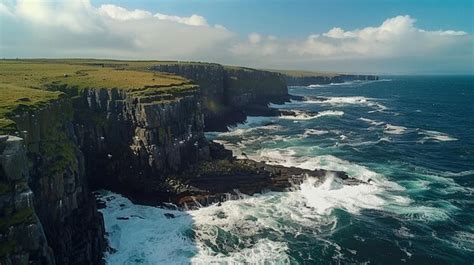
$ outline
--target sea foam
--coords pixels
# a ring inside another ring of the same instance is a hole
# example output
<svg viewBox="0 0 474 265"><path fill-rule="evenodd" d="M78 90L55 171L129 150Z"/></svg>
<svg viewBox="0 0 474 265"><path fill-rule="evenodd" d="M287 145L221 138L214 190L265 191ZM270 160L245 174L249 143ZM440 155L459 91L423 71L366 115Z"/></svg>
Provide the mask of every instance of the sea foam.
<svg viewBox="0 0 474 265"><path fill-rule="evenodd" d="M285 114L280 116L281 119L300 120L310 120L322 117L329 116L340 116L344 115L344 112L342 111L329 110L316 113L315 114L297 110L293 110L291 111L295 114L294 115L290 114Z"/></svg>

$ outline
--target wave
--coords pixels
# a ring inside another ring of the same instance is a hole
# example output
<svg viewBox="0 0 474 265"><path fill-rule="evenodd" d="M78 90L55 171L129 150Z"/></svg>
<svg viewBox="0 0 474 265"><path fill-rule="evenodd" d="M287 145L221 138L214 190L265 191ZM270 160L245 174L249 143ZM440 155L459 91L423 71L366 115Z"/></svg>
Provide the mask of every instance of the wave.
<svg viewBox="0 0 474 265"><path fill-rule="evenodd" d="M311 84L305 87L310 89L315 88L323 87L340 86L351 86L355 85L358 86L362 85L367 84L378 82L388 82L393 80L391 79L381 79L377 80L357 80L341 82L324 84Z"/></svg>
<svg viewBox="0 0 474 265"><path fill-rule="evenodd" d="M448 135L448 134L436 131L426 130L420 130L419 134L422 135L426 136L419 140L420 143L423 143L427 141L435 141L440 142L453 141L457 141L458 139L454 137Z"/></svg>
<svg viewBox="0 0 474 265"><path fill-rule="evenodd" d="M316 113L315 114L302 111L298 110L293 110L283 113L280 117L281 119L300 120L310 120L322 117L329 116L340 116L344 115L344 111L339 111L329 110Z"/></svg>
<svg viewBox="0 0 474 265"><path fill-rule="evenodd" d="M369 107L374 108L378 111L383 111L388 108L382 104L378 103L375 99L361 96L352 96L350 97L305 97L305 99L300 102L308 104L317 104L337 106L354 105L360 105Z"/></svg>
<svg viewBox="0 0 474 265"><path fill-rule="evenodd" d="M382 125L385 123L381 121L377 121L362 117L360 117L359 120L363 121L371 125L376 126Z"/></svg>
<svg viewBox="0 0 474 265"><path fill-rule="evenodd" d="M191 255L197 252L196 247L191 239L183 235L193 224L192 218L184 212L174 210L170 210L154 207L135 205L128 199L117 194L103 191L102 197L106 202L106 208L99 210L103 213L105 226L110 247L117 251L106 253L105 258L108 264L133 264L137 263L148 264L185 264L190 260L186 256ZM164 214L171 214L176 217L172 219L167 218ZM182 253L186 255L177 255L177 253Z"/></svg>
<svg viewBox="0 0 474 265"><path fill-rule="evenodd" d="M326 130L309 129L305 129L304 133L302 134L306 137L313 135L317 135L318 136L322 135L327 134L330 132Z"/></svg>
<svg viewBox="0 0 474 265"><path fill-rule="evenodd" d="M326 85L320 84L310 84L312 85L308 85L307 88L316 88L323 87Z"/></svg>
<svg viewBox="0 0 474 265"><path fill-rule="evenodd" d="M403 126L399 126L390 124L386 124L384 127L384 133L390 134L394 134L398 135L403 134L407 131L408 128Z"/></svg>
<svg viewBox="0 0 474 265"><path fill-rule="evenodd" d="M378 186L366 184L352 186L344 185L332 175L328 175L323 182L310 177L300 185L298 190L290 192L273 192L251 196L244 196L238 200L233 200L186 212L132 204L129 200L119 195L108 192L102 196L106 203L106 208L100 210L104 214L105 226L110 246L117 251L106 253L107 264L126 264L138 262L144 264L171 264L248 263L252 264L275 263L291 263L288 253L288 240L284 236L290 234L296 236L305 230L318 231L322 229L329 231L334 230L337 224L337 217L331 214L335 208L339 208L355 214L362 209L380 209L384 204L384 199L377 195ZM167 218L165 214L171 215L175 218ZM328 240L327 244L336 244Z"/></svg>
<svg viewBox="0 0 474 265"><path fill-rule="evenodd" d="M338 144L339 147L344 146L349 146L356 147L370 145L375 145L383 143L390 143L392 142L390 138L386 137L382 137L376 141L365 141L350 143Z"/></svg>
<svg viewBox="0 0 474 265"><path fill-rule="evenodd" d="M386 202L380 197L376 195L379 190L378 186L365 184L352 186L350 185L345 185L338 179L330 175L326 177L323 183L319 183L317 179L310 178L301 184L299 192L305 197L307 205L311 207L319 214L330 214L333 209L343 209L351 213L357 213L362 209L380 209Z"/></svg>
<svg viewBox="0 0 474 265"><path fill-rule="evenodd" d="M240 136L251 133L259 131L279 131L283 130L283 127L279 125L271 124L270 125L266 125L254 127L246 128L239 128L239 127L231 129L229 132L220 133L219 135L222 136Z"/></svg>
<svg viewBox="0 0 474 265"><path fill-rule="evenodd" d="M460 177L465 176L474 175L474 170L466 170L468 171L454 172L443 172L444 177L445 176L452 177Z"/></svg>

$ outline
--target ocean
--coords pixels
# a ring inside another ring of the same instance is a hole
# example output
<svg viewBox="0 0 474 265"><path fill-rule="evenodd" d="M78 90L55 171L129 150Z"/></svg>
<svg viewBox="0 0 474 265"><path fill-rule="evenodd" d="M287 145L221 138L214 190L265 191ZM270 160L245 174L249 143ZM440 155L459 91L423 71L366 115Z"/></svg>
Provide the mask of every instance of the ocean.
<svg viewBox="0 0 474 265"><path fill-rule="evenodd" d="M102 210L110 244L115 250L106 255L108 264L367 264L474 264L474 76L389 76L377 81L290 87L289 93L303 97L288 103L270 107L293 111L280 117L248 117L247 121L224 133L208 133L207 137L223 144L237 155L269 163L311 169L319 168L344 171L354 177L371 183L354 186L345 186L336 178L329 176L321 183L311 178L289 192L269 192L226 202L196 210L184 211L131 204L125 197L106 191L101 192L108 205ZM176 218L167 218L164 213L172 213ZM128 215L128 220L116 219Z"/></svg>

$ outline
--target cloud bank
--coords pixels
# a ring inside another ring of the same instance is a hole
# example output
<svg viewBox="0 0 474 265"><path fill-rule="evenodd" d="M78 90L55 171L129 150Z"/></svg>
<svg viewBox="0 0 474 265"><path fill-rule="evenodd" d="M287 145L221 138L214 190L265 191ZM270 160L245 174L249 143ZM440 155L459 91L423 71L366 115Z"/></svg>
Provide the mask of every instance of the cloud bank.
<svg viewBox="0 0 474 265"><path fill-rule="evenodd" d="M349 30L335 27L324 33L312 34L299 39L290 39L253 32L246 37L239 36L221 25L210 25L205 17L195 14L185 17L138 9L130 10L120 6L109 4L94 7L89 0L51 1L27 0L10 1L0 0L0 53L2 57L85 57L135 59L168 59L213 61L231 64L238 64L260 67L337 70L341 71L404 72L428 71L435 72L473 72L473 37L467 32L451 30L441 30L429 31L417 27L415 19L407 15L389 18L377 26Z"/></svg>

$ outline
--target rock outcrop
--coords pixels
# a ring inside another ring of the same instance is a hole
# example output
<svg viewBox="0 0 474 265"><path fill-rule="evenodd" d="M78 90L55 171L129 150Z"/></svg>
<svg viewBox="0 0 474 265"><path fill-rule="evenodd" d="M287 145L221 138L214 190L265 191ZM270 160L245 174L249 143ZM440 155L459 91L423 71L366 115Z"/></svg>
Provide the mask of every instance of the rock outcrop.
<svg viewBox="0 0 474 265"><path fill-rule="evenodd" d="M195 63L188 64L178 63L164 63L148 67L147 70L154 71L167 72L183 76L196 82L200 87L200 91L202 98L205 127L205 131L225 131L228 125L244 121L247 115L275 115L275 111L267 107L268 102L279 103L289 100L286 82L281 74L272 72L241 67L230 67L217 64Z"/></svg>
<svg viewBox="0 0 474 265"><path fill-rule="evenodd" d="M284 191L296 187L308 178L317 178L322 182L326 177L330 176L335 177L345 184L350 185L357 185L362 183L361 181L350 177L344 172L340 171L331 171L318 169L314 170L310 170L293 167L287 167L276 165L270 165L263 162L259 162L248 159L236 159L230 150L226 150L222 145L211 141L210 144L210 153L212 160L208 161L203 161L188 168L180 174L168 176L166 181L168 185L168 200L185 209L201 207L231 199L236 199L240 198L242 194L250 195L267 191ZM160 203L162 198L155 196L133 196L132 200L138 203L155 205Z"/></svg>
<svg viewBox="0 0 474 265"><path fill-rule="evenodd" d="M196 90L178 94L166 99L158 98L152 94L142 97L138 97L133 93L122 90L112 89L95 89L91 88L83 91L81 95L75 98L75 115L74 124L79 146L85 155L86 174L94 188L107 188L125 192L139 192L145 194L151 189L155 190L162 186L164 175L179 171L198 161L207 159L209 155L208 144L203 132L203 121L199 94Z"/></svg>

